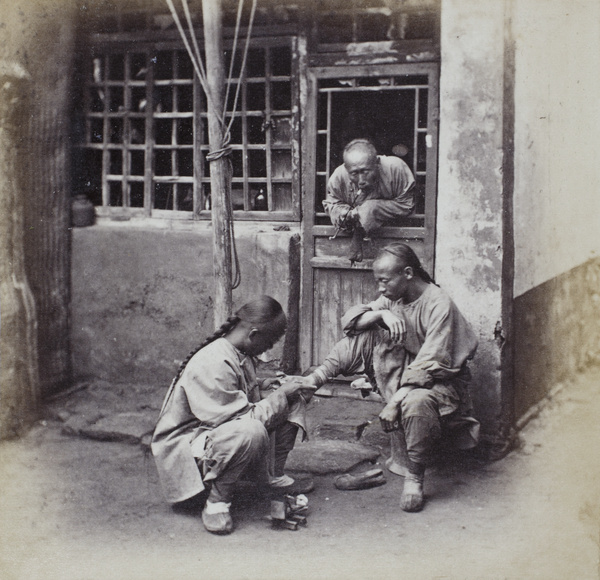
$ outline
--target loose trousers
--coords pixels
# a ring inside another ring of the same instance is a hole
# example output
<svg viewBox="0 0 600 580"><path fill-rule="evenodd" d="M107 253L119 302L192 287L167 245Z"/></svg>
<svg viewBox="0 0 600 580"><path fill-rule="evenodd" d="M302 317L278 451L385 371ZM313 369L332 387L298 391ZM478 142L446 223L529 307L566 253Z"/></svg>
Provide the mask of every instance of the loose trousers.
<svg viewBox="0 0 600 580"><path fill-rule="evenodd" d="M400 462L407 457L413 462L426 465L431 463L435 446L442 433L442 427L462 429L460 437L455 438L461 448L473 447L477 441L479 423L473 418L459 414L459 397L446 381L440 389L435 384L430 388L414 388L401 403L399 416L402 432L401 436L392 435L392 461ZM376 384L384 399L388 401L397 390L407 361L407 354L404 348L385 339L384 331L376 328L363 331L353 336L346 336L333 347L323 363L313 372L323 379L329 379L341 375L366 374L372 383ZM448 393L454 394L449 399Z"/></svg>
<svg viewBox="0 0 600 580"><path fill-rule="evenodd" d="M282 475L287 457L294 445L298 429L297 425L285 421L277 426L269 433L261 421L251 418L241 417L225 423L207 432L204 452L197 460L204 482L211 485L210 500L215 501L231 502L235 483L246 475L250 475L260 483L267 484L270 478Z"/></svg>

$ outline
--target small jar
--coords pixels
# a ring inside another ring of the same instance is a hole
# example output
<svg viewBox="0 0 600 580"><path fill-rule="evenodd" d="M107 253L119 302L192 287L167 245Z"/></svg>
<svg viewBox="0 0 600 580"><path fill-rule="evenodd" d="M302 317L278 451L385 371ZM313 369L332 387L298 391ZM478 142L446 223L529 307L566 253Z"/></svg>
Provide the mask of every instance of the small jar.
<svg viewBox="0 0 600 580"><path fill-rule="evenodd" d="M83 227L93 225L95 221L95 209L93 204L83 193L75 196L72 203L71 222L73 227Z"/></svg>

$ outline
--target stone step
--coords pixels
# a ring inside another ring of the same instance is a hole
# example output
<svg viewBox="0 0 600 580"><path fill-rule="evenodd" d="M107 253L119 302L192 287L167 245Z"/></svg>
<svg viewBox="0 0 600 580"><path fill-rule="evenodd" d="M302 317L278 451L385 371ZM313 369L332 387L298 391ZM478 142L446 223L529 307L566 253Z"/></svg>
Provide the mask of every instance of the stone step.
<svg viewBox="0 0 600 580"><path fill-rule="evenodd" d="M328 384L321 388L311 401L308 407L307 417L309 436L318 439L337 440L361 443L378 447L385 447L389 445L388 436L381 430L378 417L384 403L378 395L372 395L363 399L358 392L342 384ZM323 393L324 387L330 387L327 392Z"/></svg>
<svg viewBox="0 0 600 580"><path fill-rule="evenodd" d="M313 440L296 445L289 455L286 465L286 471L308 473L321 475L348 472L362 464L376 462L380 455L380 449L353 442L330 440Z"/></svg>

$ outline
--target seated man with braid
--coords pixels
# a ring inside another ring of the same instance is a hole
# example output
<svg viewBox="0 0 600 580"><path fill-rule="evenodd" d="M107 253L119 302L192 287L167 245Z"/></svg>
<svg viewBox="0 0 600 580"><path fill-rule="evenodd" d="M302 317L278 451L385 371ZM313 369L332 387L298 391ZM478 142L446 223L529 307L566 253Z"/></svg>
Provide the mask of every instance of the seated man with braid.
<svg viewBox="0 0 600 580"><path fill-rule="evenodd" d="M446 293L434 283L411 248L403 243L395 243L381 250L373 264L373 271L382 295L373 302L353 307L343 316L342 323L346 337L336 344L321 366L314 369L306 379L307 384L318 386L337 376L365 373L387 402L379 416L383 429L391 434L391 457L386 464L391 472L404 476L404 487L399 506L406 511L419 511L424 504L423 483L426 466L431 462L435 445L442 436L463 449L473 448L478 441L479 423L470 416L471 406L468 385L470 375L467 363L475 354L477 339L469 324Z"/></svg>
<svg viewBox="0 0 600 580"><path fill-rule="evenodd" d="M305 430L304 415L306 401L315 389L291 378L281 382L271 379L257 381L254 357L270 349L285 333L286 317L279 303L271 297L263 296L244 306L183 362L166 395L151 444L161 483L168 501L175 504L196 498L205 490L210 490L201 516L205 527L211 533L226 534L233 530L230 508L235 485L243 476L253 475L258 481L282 492L293 493L310 489L295 489L294 480L283 473L286 459L294 444L299 426Z"/></svg>

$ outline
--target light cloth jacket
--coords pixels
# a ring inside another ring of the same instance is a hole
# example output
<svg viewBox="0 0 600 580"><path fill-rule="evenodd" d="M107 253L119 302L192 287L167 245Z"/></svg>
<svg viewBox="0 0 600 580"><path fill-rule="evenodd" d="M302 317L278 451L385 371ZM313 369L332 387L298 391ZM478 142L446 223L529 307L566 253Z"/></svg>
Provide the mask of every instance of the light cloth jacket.
<svg viewBox="0 0 600 580"><path fill-rule="evenodd" d="M350 308L342 319L342 325L346 334L351 335L359 333L355 328L356 321L366 311L388 310L398 317L404 319L406 326L406 337L401 349L390 340L388 331L383 332L383 338L374 354L375 373L379 376L397 376L396 384L379 386L389 391L383 395L388 399L402 385L433 389L439 398L441 416L460 410L463 414L470 412L471 403L467 387L468 381L466 363L474 356L478 343L477 337L468 323L446 292L434 284L430 284L419 298L412 302L405 304L402 300L392 301L383 296L373 302Z"/></svg>
<svg viewBox="0 0 600 580"><path fill-rule="evenodd" d="M205 488L197 462L203 452L206 435L210 430L226 422L245 416L260 420L268 430L283 417L287 417L289 411L287 399L283 392L274 390L262 400L256 375L254 360L242 353L224 338L219 338L197 352L188 363L179 379L168 391L153 435L151 446L161 483L167 500L174 503L187 499L201 492Z"/></svg>

